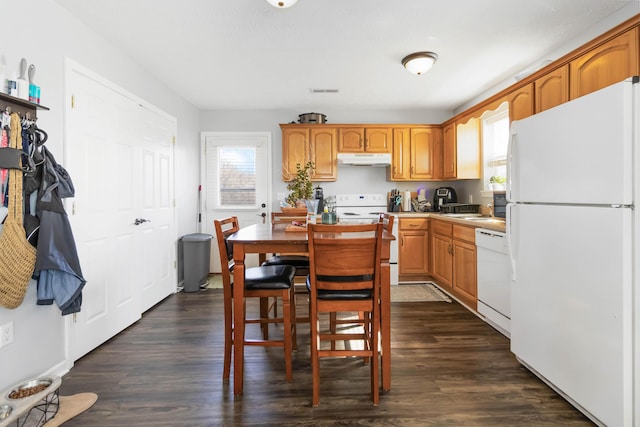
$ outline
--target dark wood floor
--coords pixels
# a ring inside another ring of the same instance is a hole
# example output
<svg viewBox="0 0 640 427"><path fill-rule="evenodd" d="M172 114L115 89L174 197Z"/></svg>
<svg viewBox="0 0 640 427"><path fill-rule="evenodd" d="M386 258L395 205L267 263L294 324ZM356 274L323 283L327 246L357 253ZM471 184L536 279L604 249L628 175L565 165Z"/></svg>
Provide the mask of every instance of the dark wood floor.
<svg viewBox="0 0 640 427"><path fill-rule="evenodd" d="M223 335L221 289L210 289L196 294L176 293L145 314L140 321L78 361L70 373L62 379L61 396L90 391L98 393L98 401L90 410L67 422L66 426L392 426L592 426L591 422L519 364L510 352L508 340L457 303L433 302L392 303L392 391L382 394L379 407L373 407L369 399L368 367L358 359L323 360L321 367L321 405L311 408L311 380L308 343L308 324L300 327L299 349L294 356L294 382L285 382L283 356L280 348L251 347L246 349L244 396L234 399L231 385L221 382Z"/></svg>

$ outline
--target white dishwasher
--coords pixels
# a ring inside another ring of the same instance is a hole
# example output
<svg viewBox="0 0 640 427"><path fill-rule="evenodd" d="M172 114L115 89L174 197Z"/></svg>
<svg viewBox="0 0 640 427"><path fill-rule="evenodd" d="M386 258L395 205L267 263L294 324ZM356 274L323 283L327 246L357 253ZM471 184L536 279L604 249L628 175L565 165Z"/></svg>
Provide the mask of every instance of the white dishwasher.
<svg viewBox="0 0 640 427"><path fill-rule="evenodd" d="M505 336L510 337L511 273L511 268L508 256L508 252L506 234L498 231L478 228L476 232L477 262L477 286L478 312L485 317L486 321Z"/></svg>

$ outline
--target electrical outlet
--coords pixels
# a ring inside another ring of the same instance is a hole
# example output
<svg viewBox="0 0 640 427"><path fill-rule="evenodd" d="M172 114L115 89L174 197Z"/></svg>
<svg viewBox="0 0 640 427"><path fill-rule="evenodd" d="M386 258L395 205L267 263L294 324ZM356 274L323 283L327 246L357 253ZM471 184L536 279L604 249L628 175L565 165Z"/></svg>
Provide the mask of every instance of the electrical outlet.
<svg viewBox="0 0 640 427"><path fill-rule="evenodd" d="M12 343L14 338L13 335L13 322L10 322L0 327L0 348Z"/></svg>

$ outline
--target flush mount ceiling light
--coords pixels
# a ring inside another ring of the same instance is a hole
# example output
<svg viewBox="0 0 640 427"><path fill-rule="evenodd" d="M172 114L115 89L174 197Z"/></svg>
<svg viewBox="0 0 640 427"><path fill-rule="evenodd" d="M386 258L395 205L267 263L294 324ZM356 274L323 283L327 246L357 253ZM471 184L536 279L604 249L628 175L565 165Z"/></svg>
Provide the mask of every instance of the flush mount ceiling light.
<svg viewBox="0 0 640 427"><path fill-rule="evenodd" d="M287 8L292 6L298 1L296 0L267 0L268 3L275 7L280 8Z"/></svg>
<svg viewBox="0 0 640 427"><path fill-rule="evenodd" d="M409 55L403 58L402 63L405 68L410 72L414 74L418 75L422 74L426 72L431 68L438 58L438 54L431 52L417 52Z"/></svg>

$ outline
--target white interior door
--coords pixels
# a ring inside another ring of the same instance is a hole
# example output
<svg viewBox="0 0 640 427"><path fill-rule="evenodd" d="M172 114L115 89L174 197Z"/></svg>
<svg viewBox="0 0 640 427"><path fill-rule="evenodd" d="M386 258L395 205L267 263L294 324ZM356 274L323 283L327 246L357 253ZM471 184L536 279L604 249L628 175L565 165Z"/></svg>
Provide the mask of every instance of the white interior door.
<svg viewBox="0 0 640 427"><path fill-rule="evenodd" d="M142 102L123 92L109 82L70 61L67 68L67 98L71 101L65 113L65 165L73 178L76 191L75 198L67 201L67 210L74 233L81 265L87 283L83 291L82 311L74 315L69 325L69 359L76 360L139 319L143 311L175 289L175 234L173 202L173 143L167 143L169 123L141 106ZM136 219L145 219L149 221L135 226Z"/></svg>
<svg viewBox="0 0 640 427"><path fill-rule="evenodd" d="M271 180L271 134L267 132L203 132L201 137L202 167L204 223L202 227L203 232L213 235L211 255L211 272L220 272L220 262L215 237L213 220L231 216L237 216L241 227L270 220ZM247 257L247 265L257 265L257 256L251 255Z"/></svg>
<svg viewBox="0 0 640 427"><path fill-rule="evenodd" d="M173 149L174 136L177 132L175 120L160 113L146 108L140 108L140 120L137 129L140 133L138 140L141 144L141 181L138 190L142 191L140 201L141 220L146 220L139 225L141 249L140 253L145 259L141 266L142 308L144 312L176 290L175 248L174 215L173 203L174 198Z"/></svg>

